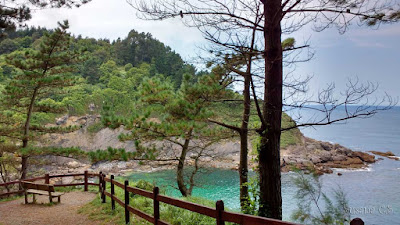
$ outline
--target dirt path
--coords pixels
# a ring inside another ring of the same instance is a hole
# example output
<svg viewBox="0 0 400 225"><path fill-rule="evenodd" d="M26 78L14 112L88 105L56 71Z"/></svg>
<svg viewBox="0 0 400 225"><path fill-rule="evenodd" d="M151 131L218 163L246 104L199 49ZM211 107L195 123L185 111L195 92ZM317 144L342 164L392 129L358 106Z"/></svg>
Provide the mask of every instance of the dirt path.
<svg viewBox="0 0 400 225"><path fill-rule="evenodd" d="M39 204L42 203L48 203L49 201L47 196L37 196L37 204L31 204L25 205L23 198L7 202L0 203L0 225L71 225L95 225L99 222L89 220L86 215L78 214L78 209L95 198L97 194L86 192L71 192L64 194L61 198L61 204L50 205L46 204ZM29 202L33 201L31 194L29 197Z"/></svg>

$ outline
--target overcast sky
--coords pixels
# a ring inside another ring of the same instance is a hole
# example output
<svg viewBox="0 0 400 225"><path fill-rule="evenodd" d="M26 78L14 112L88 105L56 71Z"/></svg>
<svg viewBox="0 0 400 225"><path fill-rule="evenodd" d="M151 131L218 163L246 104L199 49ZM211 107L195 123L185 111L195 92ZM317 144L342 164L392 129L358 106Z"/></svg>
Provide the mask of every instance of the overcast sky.
<svg viewBox="0 0 400 225"><path fill-rule="evenodd" d="M385 91L395 97L400 96L400 23L388 26L382 26L379 30L362 27L355 27L343 35L338 34L336 30L332 29L319 33L307 30L295 35L297 40L309 40L315 54L313 61L298 65L296 73L314 76L312 83L312 91L317 91L321 86L334 81L338 88L343 88L348 77L357 77L361 80L370 81L379 83L381 92ZM180 54L184 59L190 60L200 51L196 48L206 43L197 29L184 27L178 20L161 21L145 21L137 19L135 11L123 0L91 0L93 1L79 8L71 9L61 9L39 10L34 12L33 17L28 24L38 26L53 28L57 26L57 21L68 19L70 23L70 31L74 34L80 34L85 37L106 38L113 40L119 37L124 38L132 28L140 32L148 32Z"/></svg>

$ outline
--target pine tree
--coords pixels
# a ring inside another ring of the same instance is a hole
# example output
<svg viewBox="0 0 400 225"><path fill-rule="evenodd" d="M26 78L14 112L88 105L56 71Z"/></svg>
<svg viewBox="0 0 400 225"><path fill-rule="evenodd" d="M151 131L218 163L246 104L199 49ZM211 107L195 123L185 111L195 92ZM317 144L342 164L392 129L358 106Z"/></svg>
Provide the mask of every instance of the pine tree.
<svg viewBox="0 0 400 225"><path fill-rule="evenodd" d="M1 100L0 123L0 135L11 140L11 142L23 148L27 148L30 141L44 133L58 132L63 130L56 128L43 126L35 120L45 113L62 113L65 109L62 104L58 103L51 98L62 91L63 87L71 86L75 84L78 78L71 73L75 71L75 64L82 60L79 53L70 49L71 43L71 38L67 30L69 28L68 21L64 21L63 23L59 23L59 27L51 34L47 34L42 38L41 43L37 49L29 49L14 52L6 57L7 63L13 66L17 69L17 73L13 78L6 86ZM21 180L26 177L28 155L23 154L21 164Z"/></svg>
<svg viewBox="0 0 400 225"><path fill-rule="evenodd" d="M156 77L150 78L146 78L143 82L139 90L141 99L149 111L143 114L139 114L128 120L120 120L110 115L104 116L103 121L107 126L116 128L123 124L126 129L133 131L129 134L119 136L123 141L132 140L137 141L137 156L148 159L177 162L177 184L180 191L183 196L190 196L195 185L195 176L199 169L199 159L205 155L211 155L212 153L208 147L214 143L226 138L232 137L233 133L224 128L218 126L214 126L208 123L208 118L212 117L212 113L209 109L212 101L228 94L225 88L225 82L220 75L212 74L200 77L197 82L191 81L191 76L185 76L181 88L177 91L175 91L172 83ZM188 164L186 160L189 155L193 161L193 169L187 178L185 175L185 166ZM163 141L161 145L159 141Z"/></svg>

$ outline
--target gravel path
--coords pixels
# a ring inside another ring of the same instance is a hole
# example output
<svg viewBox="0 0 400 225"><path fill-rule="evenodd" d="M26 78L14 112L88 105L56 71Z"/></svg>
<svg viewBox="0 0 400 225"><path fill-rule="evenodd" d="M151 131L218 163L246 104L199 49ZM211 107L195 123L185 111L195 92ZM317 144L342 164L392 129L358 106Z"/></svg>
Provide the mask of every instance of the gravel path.
<svg viewBox="0 0 400 225"><path fill-rule="evenodd" d="M99 222L89 220L86 215L78 214L78 209L95 198L97 194L86 192L70 192L61 196L61 204L49 205L39 203L48 203L49 201L47 196L37 196L37 203L25 205L24 202L24 198L7 202L0 203L0 225L71 225L95 225ZM29 202L32 202L32 195L28 195ZM56 198L53 200L57 201Z"/></svg>

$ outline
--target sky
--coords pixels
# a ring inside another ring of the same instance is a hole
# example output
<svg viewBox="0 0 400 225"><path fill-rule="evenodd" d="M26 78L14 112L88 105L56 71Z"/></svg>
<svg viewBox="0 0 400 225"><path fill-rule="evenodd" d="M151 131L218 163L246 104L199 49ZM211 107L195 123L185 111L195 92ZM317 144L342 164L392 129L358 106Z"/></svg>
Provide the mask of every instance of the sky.
<svg viewBox="0 0 400 225"><path fill-rule="evenodd" d="M310 75L314 77L310 84L310 92L316 92L329 83L334 82L339 90L344 89L348 78L357 78L361 81L370 81L379 84L379 90L378 97L386 92L395 98L400 96L400 23L382 26L376 29L355 26L343 35L333 28L319 33L307 28L294 34L296 40L308 40L315 54L312 60L306 63L297 64L296 73L302 76ZM207 43L195 28L189 28L182 25L178 19L163 21L145 21L137 18L135 10L124 0L91 0L93 1L78 8L70 9L50 9L34 11L33 17L27 24L51 28L57 27L57 21L68 19L70 23L70 32L76 35L80 34L84 37L105 38L112 40L126 37L130 30L134 29L140 32L149 32L157 39L169 46L178 53L186 60L191 61L202 52L198 49Z"/></svg>

